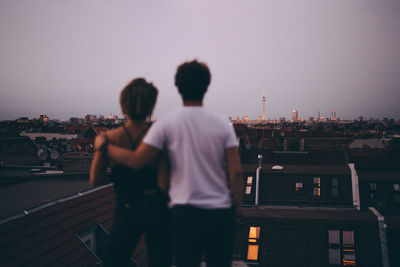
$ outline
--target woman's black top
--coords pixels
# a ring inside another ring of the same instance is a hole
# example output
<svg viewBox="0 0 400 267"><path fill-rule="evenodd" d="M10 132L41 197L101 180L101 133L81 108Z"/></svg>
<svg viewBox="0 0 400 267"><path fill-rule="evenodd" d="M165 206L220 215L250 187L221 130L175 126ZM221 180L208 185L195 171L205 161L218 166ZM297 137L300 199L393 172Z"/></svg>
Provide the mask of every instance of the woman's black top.
<svg viewBox="0 0 400 267"><path fill-rule="evenodd" d="M147 165L140 169L132 169L122 165L116 165L111 167L111 172L110 179L114 182L114 186L116 194L117 203L132 203L143 200L150 191L151 194L160 191L157 184L157 180L158 168L155 166L151 166ZM126 127L123 127L129 139L131 146L132 150L135 150L146 132L147 129L140 134L134 141Z"/></svg>

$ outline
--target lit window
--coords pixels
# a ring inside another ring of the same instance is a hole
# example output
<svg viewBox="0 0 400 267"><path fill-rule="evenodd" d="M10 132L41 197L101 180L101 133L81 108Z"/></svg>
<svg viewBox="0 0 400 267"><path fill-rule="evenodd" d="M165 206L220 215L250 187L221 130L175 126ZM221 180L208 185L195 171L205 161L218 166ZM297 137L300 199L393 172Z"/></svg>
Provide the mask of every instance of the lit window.
<svg viewBox="0 0 400 267"><path fill-rule="evenodd" d="M313 181L314 183L313 192L313 196L320 196L321 192L321 188L320 181L321 181L320 177L314 177Z"/></svg>
<svg viewBox="0 0 400 267"><path fill-rule="evenodd" d="M246 186L246 194L251 194L251 186Z"/></svg>
<svg viewBox="0 0 400 267"><path fill-rule="evenodd" d="M255 239L253 238L258 239L259 237L260 231L260 227L250 227L249 236L249 238Z"/></svg>
<svg viewBox="0 0 400 267"><path fill-rule="evenodd" d="M313 190L313 196L320 196L320 188L318 187L314 187Z"/></svg>
<svg viewBox="0 0 400 267"><path fill-rule="evenodd" d="M354 249L344 249L343 252L343 265L346 266L355 266L356 264L355 252Z"/></svg>
<svg viewBox="0 0 400 267"><path fill-rule="evenodd" d="M260 227L256 227L252 226L249 230L248 247L247 256L247 260L253 261L257 261L258 259L259 241L260 231Z"/></svg>
<svg viewBox="0 0 400 267"><path fill-rule="evenodd" d="M298 182L297 184L296 182L296 189L295 187L296 192L302 192L303 190L303 183L302 182Z"/></svg>
<svg viewBox="0 0 400 267"><path fill-rule="evenodd" d="M253 176L248 176L247 179L246 183L245 194L251 194L252 187L253 183Z"/></svg>
<svg viewBox="0 0 400 267"><path fill-rule="evenodd" d="M249 243L248 250L247 260L253 260L257 261L258 259L258 245L250 245Z"/></svg>

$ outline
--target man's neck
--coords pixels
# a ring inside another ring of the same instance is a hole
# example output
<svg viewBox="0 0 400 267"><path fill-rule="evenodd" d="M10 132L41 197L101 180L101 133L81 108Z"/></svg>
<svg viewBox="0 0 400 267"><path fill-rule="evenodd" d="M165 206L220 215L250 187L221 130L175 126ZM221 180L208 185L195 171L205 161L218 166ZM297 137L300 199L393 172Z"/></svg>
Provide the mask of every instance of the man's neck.
<svg viewBox="0 0 400 267"><path fill-rule="evenodd" d="M183 101L183 106L188 107L197 107L195 106L199 107L203 106L203 102L201 101Z"/></svg>

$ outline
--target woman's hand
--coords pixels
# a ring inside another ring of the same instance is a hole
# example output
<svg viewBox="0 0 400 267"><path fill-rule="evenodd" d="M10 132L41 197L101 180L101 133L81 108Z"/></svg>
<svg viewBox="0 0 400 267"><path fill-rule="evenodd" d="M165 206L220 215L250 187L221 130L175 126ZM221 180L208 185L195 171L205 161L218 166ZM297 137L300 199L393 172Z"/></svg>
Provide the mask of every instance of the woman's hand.
<svg viewBox="0 0 400 267"><path fill-rule="evenodd" d="M109 182L106 171L108 164L107 158L106 151L104 148L107 144L107 138L104 133L96 137L94 141L94 145L95 151L93 160L91 165L90 178L90 182L93 186L97 186Z"/></svg>
<svg viewBox="0 0 400 267"><path fill-rule="evenodd" d="M96 152L99 152L100 151L102 147L107 141L105 134L104 133L97 136L96 137L94 141L94 148ZM103 156L108 156L106 155L105 155Z"/></svg>

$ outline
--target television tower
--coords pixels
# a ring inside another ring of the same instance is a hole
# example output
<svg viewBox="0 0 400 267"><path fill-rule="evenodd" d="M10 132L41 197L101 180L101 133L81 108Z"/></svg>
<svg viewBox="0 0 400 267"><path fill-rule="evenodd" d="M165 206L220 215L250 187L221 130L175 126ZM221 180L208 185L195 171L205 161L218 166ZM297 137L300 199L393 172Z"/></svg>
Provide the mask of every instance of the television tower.
<svg viewBox="0 0 400 267"><path fill-rule="evenodd" d="M265 92L263 92L262 103L262 120L265 121L266 115L266 103Z"/></svg>

